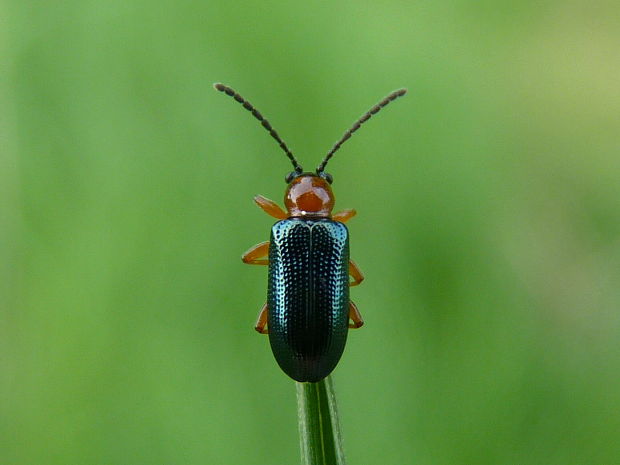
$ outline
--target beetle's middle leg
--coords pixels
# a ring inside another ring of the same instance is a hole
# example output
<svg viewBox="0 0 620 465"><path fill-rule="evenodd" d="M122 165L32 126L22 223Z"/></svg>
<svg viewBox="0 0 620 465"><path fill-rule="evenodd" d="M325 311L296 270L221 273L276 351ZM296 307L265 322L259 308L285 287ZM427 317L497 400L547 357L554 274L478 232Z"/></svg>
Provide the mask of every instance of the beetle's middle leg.
<svg viewBox="0 0 620 465"><path fill-rule="evenodd" d="M242 261L247 264L262 265L268 265L269 263L268 258L260 258L267 256L269 252L269 241L265 241L258 244L252 247L248 250L242 255Z"/></svg>
<svg viewBox="0 0 620 465"><path fill-rule="evenodd" d="M354 280L349 283L350 286L356 286L360 284L364 279L364 277L361 271L357 265L353 260L349 260L349 274L353 279Z"/></svg>
<svg viewBox="0 0 620 465"><path fill-rule="evenodd" d="M353 321L353 323L349 323L349 328L354 329L360 328L364 323L363 319L356 305L351 301L349 301L349 319Z"/></svg>
<svg viewBox="0 0 620 465"><path fill-rule="evenodd" d="M268 329L265 328L267 324L268 318L268 306L266 302L261 309L258 316L255 326L256 331L262 334L268 334Z"/></svg>

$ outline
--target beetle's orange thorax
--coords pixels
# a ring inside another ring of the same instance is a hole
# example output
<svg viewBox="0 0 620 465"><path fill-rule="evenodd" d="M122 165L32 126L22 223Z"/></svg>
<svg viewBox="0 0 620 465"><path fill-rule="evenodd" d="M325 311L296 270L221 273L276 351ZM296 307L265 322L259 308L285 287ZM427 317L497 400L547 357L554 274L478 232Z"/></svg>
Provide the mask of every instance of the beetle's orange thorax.
<svg viewBox="0 0 620 465"><path fill-rule="evenodd" d="M286 191L284 202L290 217L323 217L327 218L331 217L331 212L334 206L335 199L329 184L325 179L313 174L304 174L292 180Z"/></svg>

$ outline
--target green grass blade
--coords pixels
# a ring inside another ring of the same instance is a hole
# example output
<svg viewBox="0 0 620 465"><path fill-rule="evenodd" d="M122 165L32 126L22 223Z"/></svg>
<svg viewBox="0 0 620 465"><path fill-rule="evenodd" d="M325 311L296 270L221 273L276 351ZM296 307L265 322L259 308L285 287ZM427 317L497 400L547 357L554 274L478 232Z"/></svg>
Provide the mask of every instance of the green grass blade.
<svg viewBox="0 0 620 465"><path fill-rule="evenodd" d="M302 458L302 465L345 465L345 459L342 446L342 437L338 417L335 393L331 376L316 383L296 383L301 454Z"/></svg>

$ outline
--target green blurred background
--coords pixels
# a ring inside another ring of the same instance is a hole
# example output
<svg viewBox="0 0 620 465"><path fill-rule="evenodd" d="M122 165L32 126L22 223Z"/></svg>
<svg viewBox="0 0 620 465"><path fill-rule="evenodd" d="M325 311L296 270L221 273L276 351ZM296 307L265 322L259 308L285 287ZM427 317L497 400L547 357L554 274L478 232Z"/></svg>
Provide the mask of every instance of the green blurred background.
<svg viewBox="0 0 620 465"><path fill-rule="evenodd" d="M335 376L347 457L351 464L588 464L620 464L620 8L617 2L551 1L500 2L434 1L231 2L82 0L61 2L9 1L1 4L0 138L0 461L1 465L290 464L299 462L294 384L278 370L266 340L251 329L266 293L266 268L244 266L238 257L251 245L267 239L272 220L251 203L257 193L281 202L290 165L272 139L246 111L211 87L216 80L231 85L263 111L306 167L311 169L355 119L395 87L408 87L409 94L380 113L347 143L330 164L338 208L356 208L359 216L350 222L352 254L368 279L351 293L368 324L352 335Z"/></svg>

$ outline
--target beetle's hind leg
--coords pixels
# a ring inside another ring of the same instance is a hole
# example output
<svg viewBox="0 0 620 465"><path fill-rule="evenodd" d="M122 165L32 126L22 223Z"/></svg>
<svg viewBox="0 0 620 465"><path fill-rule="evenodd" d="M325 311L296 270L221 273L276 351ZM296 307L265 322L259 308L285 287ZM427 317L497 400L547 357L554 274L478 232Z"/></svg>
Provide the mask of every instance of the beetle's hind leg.
<svg viewBox="0 0 620 465"><path fill-rule="evenodd" d="M266 327L268 319L268 306L266 302L261 309L258 316L255 326L256 331L262 334L268 334L268 330Z"/></svg>
<svg viewBox="0 0 620 465"><path fill-rule="evenodd" d="M364 277L361 271L357 265L353 260L349 260L349 274L353 279L354 280L348 284L351 286L356 286L360 284L364 279Z"/></svg>
<svg viewBox="0 0 620 465"><path fill-rule="evenodd" d="M242 255L242 261L247 264L260 265L268 265L269 263L268 258L260 258L267 256L269 252L269 241L265 241L258 244L252 247L248 250Z"/></svg>
<svg viewBox="0 0 620 465"><path fill-rule="evenodd" d="M354 329L360 328L364 323L363 319L356 305L351 301L349 301L349 318L354 323L349 323L349 328Z"/></svg>

